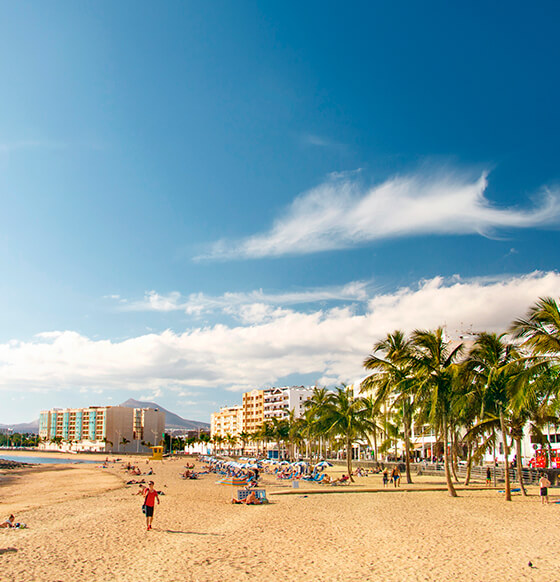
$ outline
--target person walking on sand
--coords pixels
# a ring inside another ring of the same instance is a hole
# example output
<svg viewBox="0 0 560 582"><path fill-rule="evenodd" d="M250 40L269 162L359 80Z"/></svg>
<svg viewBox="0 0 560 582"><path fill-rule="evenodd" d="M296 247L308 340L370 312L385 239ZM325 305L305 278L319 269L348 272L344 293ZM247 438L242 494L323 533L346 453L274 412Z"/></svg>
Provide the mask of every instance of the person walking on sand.
<svg viewBox="0 0 560 582"><path fill-rule="evenodd" d="M152 529L153 514L156 499L158 504L160 503L158 494L154 487L154 482L150 480L148 488L144 491L144 502L147 527L147 531Z"/></svg>
<svg viewBox="0 0 560 582"><path fill-rule="evenodd" d="M549 504L548 495L548 489L551 485L551 483L546 476L543 472L539 481L541 504Z"/></svg>
<svg viewBox="0 0 560 582"><path fill-rule="evenodd" d="M491 470L489 466L487 466L486 469L486 486L491 486Z"/></svg>
<svg viewBox="0 0 560 582"><path fill-rule="evenodd" d="M382 472L383 486L385 489L388 485L388 478L389 480L388 471L386 467Z"/></svg>
<svg viewBox="0 0 560 582"><path fill-rule="evenodd" d="M392 480L395 488L399 486L400 486L400 472L397 466L396 466L392 468L391 479Z"/></svg>

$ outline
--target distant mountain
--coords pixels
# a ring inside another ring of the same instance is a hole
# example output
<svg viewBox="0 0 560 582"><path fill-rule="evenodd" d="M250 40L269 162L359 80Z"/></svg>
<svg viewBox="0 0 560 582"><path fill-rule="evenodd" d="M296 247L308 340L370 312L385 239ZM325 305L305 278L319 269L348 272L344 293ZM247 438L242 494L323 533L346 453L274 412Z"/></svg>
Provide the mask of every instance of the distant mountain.
<svg viewBox="0 0 560 582"><path fill-rule="evenodd" d="M14 432L21 433L38 434L39 430L39 421L38 419L29 423L9 424L10 425L0 424L0 429L10 429Z"/></svg>
<svg viewBox="0 0 560 582"><path fill-rule="evenodd" d="M156 408L164 412L166 416L166 420L165 425L166 429L178 429L195 430L199 429L208 430L210 429L210 424L202 422L184 419L176 414L153 402L138 401L131 398L119 405L120 406L135 408Z"/></svg>

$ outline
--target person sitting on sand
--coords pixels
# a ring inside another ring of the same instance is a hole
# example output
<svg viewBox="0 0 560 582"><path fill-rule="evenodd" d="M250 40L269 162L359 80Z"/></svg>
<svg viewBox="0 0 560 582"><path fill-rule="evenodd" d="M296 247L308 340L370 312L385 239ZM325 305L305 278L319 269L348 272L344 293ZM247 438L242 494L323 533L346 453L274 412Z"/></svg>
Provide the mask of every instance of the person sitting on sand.
<svg viewBox="0 0 560 582"><path fill-rule="evenodd" d="M262 502L256 495L255 491L251 491L247 497L243 500L241 500L233 498L231 502L235 504L258 505L263 503Z"/></svg>
<svg viewBox="0 0 560 582"><path fill-rule="evenodd" d="M332 485L346 484L349 480L349 476L345 474L343 474L340 478L331 482L331 486Z"/></svg>
<svg viewBox="0 0 560 582"><path fill-rule="evenodd" d="M0 528L14 528L15 526L15 518L13 514L11 514L5 521L0 523Z"/></svg>

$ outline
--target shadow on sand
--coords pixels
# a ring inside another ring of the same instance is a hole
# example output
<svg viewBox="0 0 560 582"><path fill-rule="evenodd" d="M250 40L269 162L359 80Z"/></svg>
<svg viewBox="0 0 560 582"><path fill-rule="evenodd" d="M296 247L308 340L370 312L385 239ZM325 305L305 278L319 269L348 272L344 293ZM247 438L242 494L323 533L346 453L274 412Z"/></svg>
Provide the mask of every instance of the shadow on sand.
<svg viewBox="0 0 560 582"><path fill-rule="evenodd" d="M192 535L211 536L224 536L225 534L216 533L204 532L189 531L173 530L168 529L164 530L158 530L165 533L180 534Z"/></svg>

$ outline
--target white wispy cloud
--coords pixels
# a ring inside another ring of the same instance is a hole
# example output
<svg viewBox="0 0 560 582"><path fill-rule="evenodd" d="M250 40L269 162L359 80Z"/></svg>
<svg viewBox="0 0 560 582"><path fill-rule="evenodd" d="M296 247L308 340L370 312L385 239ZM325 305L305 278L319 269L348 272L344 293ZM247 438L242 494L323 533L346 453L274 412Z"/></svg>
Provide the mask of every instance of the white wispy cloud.
<svg viewBox="0 0 560 582"><path fill-rule="evenodd" d="M560 192L556 189L545 189L540 193L538 202L526 209L498 207L485 197L487 182L486 174L475 180L456 174L440 174L433 176L409 176L392 178L365 191L356 180L346 176L334 176L326 182L296 198L283 216L277 219L268 231L250 236L239 241L216 241L208 252L194 259L246 259L303 254L354 247L383 239L428 234L451 235L478 234L488 236L502 229L538 227L560 223Z"/></svg>
<svg viewBox="0 0 560 582"><path fill-rule="evenodd" d="M255 311L258 308L271 314L270 306L284 306L333 301L347 301L363 302L368 299L368 288L372 285L364 281L355 281L341 286L331 286L295 291L279 293L266 293L262 290L256 290L245 293L226 293L220 296L210 296L203 293L196 293L185 296L176 291L163 295L152 290L146 293L143 299L139 301L130 301L124 304L120 308L129 311L157 311L161 312L182 311L191 315L197 315L217 311L226 312L230 314L248 314L251 310Z"/></svg>
<svg viewBox="0 0 560 582"><path fill-rule="evenodd" d="M159 390L171 392L220 388L243 390L273 384L291 374L311 374L320 381L352 382L363 376L362 363L376 340L396 329L432 328L445 324L450 335L457 336L466 331L504 331L514 318L524 315L529 307L541 296L560 297L560 274L555 272L535 273L522 276L464 281L457 277L448 281L438 278L423 281L413 288L402 288L393 293L370 295L365 312L359 313L348 306L303 313L286 308L276 317L261 322L231 326L221 324L210 327L189 329L182 333L168 331L147 334L121 341L95 340L73 331L46 332L38 335L30 341L13 340L0 345L0 390L36 391L89 389L103 391L130 389L153 395Z"/></svg>

